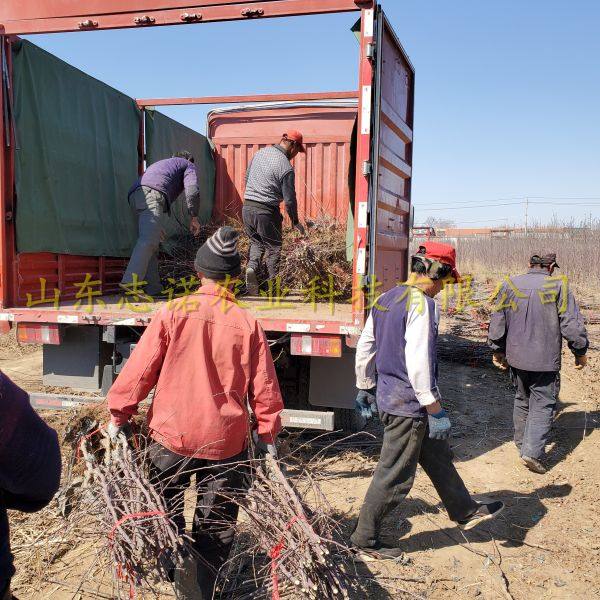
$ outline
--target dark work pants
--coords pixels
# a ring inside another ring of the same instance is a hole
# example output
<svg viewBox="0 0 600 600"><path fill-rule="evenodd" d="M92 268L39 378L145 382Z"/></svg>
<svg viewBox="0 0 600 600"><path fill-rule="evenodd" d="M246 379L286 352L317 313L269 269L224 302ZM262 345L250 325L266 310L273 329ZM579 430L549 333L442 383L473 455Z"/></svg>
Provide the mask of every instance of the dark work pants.
<svg viewBox="0 0 600 600"><path fill-rule="evenodd" d="M247 266L256 272L259 268L263 254L268 273L269 280L274 280L278 274L282 243L282 224L283 218L279 210L271 212L266 209L262 210L252 205L244 204L242 214L245 231L250 239L249 259Z"/></svg>
<svg viewBox="0 0 600 600"><path fill-rule="evenodd" d="M227 493L229 495L246 489L245 466L236 463L247 461L248 456L247 451L226 460L216 461L183 457L155 443L150 449L151 469L152 480L161 492L170 515L182 534L185 530L185 519L183 514L185 489L189 486L192 475L196 475L197 497L193 521L192 536L194 549L200 557L198 568L198 582L202 593L198 600L212 600L216 574L228 559L235 533L233 525L238 517L238 505L221 494Z"/></svg>
<svg viewBox="0 0 600 600"><path fill-rule="evenodd" d="M537 459L543 457L545 446L548 440L556 408L560 387L560 372L534 372L521 370L511 367L510 371L512 380L515 387L515 397L513 414L514 426L514 439L521 455Z"/></svg>
<svg viewBox="0 0 600 600"><path fill-rule="evenodd" d="M382 521L386 514L401 503L412 487L418 463L419 463L432 482L446 509L451 520L458 521L465 519L475 511L478 505L471 497L452 462L453 454L447 441L430 439L428 435L428 423L426 418L414 418L397 416L381 413L380 417L384 425L383 445L378 463L361 509L357 526L351 537L353 543L363 547L372 547L377 545Z"/></svg>

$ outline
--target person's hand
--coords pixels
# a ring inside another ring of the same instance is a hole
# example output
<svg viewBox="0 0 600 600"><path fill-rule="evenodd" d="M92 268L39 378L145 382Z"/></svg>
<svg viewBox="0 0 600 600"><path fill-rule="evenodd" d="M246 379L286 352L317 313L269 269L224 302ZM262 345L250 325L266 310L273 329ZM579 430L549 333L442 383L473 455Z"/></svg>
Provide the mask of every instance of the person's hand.
<svg viewBox="0 0 600 600"><path fill-rule="evenodd" d="M588 360L587 356L585 355L581 355L583 356L575 356L575 369L580 370L587 366Z"/></svg>
<svg viewBox="0 0 600 600"><path fill-rule="evenodd" d="M360 389L357 394L355 402L355 409L363 418L370 419L377 413L376 404L376 387L369 390L364 390Z"/></svg>
<svg viewBox="0 0 600 600"><path fill-rule="evenodd" d="M509 366L507 362L505 354L501 352L494 352L492 358L493 365L497 368L502 371L507 371Z"/></svg>
<svg viewBox="0 0 600 600"><path fill-rule="evenodd" d="M304 226L299 221L292 226L303 236L307 233L306 232Z"/></svg>
<svg viewBox="0 0 600 600"><path fill-rule="evenodd" d="M119 439L121 435L126 436L126 425L120 426L116 424L112 421L110 421L106 429L107 434L112 443L116 443Z"/></svg>
<svg viewBox="0 0 600 600"><path fill-rule="evenodd" d="M201 230L201 226L197 217L192 217L190 223L190 231L193 235L194 237L198 237L200 234Z"/></svg>
<svg viewBox="0 0 600 600"><path fill-rule="evenodd" d="M439 412L428 415L429 431L429 438L439 440L445 440L450 437L451 427L451 422L445 410L441 409Z"/></svg>
<svg viewBox="0 0 600 600"><path fill-rule="evenodd" d="M276 445L273 443L268 443L257 434L255 429L252 434L258 456L260 458L264 458L267 454L276 459L278 458L278 453Z"/></svg>

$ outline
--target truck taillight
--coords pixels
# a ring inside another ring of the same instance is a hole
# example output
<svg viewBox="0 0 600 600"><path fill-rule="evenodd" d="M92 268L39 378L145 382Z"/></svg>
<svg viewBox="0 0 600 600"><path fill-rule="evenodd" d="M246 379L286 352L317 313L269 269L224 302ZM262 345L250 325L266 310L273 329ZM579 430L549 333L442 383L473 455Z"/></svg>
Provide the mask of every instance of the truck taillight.
<svg viewBox="0 0 600 600"><path fill-rule="evenodd" d="M291 339L291 354L296 355L305 355L325 357L341 357L342 353L342 338L336 335L316 334L317 335L299 334L292 334Z"/></svg>
<svg viewBox="0 0 600 600"><path fill-rule="evenodd" d="M19 323L17 325L17 340L22 343L60 345L61 341L60 330L60 326L57 324L20 323Z"/></svg>

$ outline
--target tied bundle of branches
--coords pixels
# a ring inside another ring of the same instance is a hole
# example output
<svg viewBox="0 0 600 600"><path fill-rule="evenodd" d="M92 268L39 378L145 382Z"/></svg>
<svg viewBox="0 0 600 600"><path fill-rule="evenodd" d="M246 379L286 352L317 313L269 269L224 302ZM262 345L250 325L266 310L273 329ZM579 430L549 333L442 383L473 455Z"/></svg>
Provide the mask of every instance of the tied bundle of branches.
<svg viewBox="0 0 600 600"><path fill-rule="evenodd" d="M114 576L118 588L121 581L127 581L132 589L143 584L151 589L157 584L170 581L173 567L182 562L186 551L186 540L181 537L167 510L161 497L151 482L144 453L134 451L123 434L115 444L103 433L101 445L103 451L98 450L97 438L87 437L82 440L81 449L86 467L84 489L92 501L87 508L88 514L96 521L96 529L105 533L105 542L101 550L107 555L105 563L114 565Z"/></svg>
<svg viewBox="0 0 600 600"><path fill-rule="evenodd" d="M247 495L235 499L245 514L245 518L238 523L238 540L244 540L245 550L238 553L238 558L266 556L270 561L258 568L253 564L254 581L268 597L277 600L284 595L296 591L309 598L348 598L350 589L355 588L355 582L346 571L345 565L349 555L348 548L335 540L337 536L336 526L330 516L329 507L318 484L306 470L293 485L284 474L278 461L267 455L266 461L256 462L253 484ZM256 592L244 595L248 582L243 580L243 565L236 565L234 557L222 575L221 598L257 598Z"/></svg>
<svg viewBox="0 0 600 600"><path fill-rule="evenodd" d="M282 252L279 273L282 289L287 288L308 294L312 288L314 300L328 302L332 290L336 301L349 300L352 293L352 264L347 260L346 228L327 215L323 215L312 221L306 222L306 236L302 236L295 230L284 226ZM204 227L199 237L195 238L190 234L182 234L172 239L167 253L162 254L159 265L161 278L166 289L183 278L188 279L195 275L194 262L197 250L218 228L214 223ZM230 218L225 224L237 229L241 233L238 247L244 266L247 261L249 249L249 240L244 231L243 223L238 219ZM262 278L266 280L266 273L262 273Z"/></svg>

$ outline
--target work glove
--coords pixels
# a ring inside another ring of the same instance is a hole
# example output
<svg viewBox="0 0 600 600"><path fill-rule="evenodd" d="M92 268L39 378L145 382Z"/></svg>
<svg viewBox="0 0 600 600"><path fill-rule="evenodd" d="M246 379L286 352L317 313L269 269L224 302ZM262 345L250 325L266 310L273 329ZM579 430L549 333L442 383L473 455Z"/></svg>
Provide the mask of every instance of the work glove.
<svg viewBox="0 0 600 600"><path fill-rule="evenodd" d="M306 233L304 226L299 222L298 222L293 225L293 226L303 237Z"/></svg>
<svg viewBox="0 0 600 600"><path fill-rule="evenodd" d="M492 358L493 365L497 368L502 371L507 371L509 366L507 362L505 354L501 352L494 352Z"/></svg>
<svg viewBox="0 0 600 600"><path fill-rule="evenodd" d="M190 231L194 237L198 237L200 233L201 229L201 226L197 217L192 217L190 223Z"/></svg>
<svg viewBox="0 0 600 600"><path fill-rule="evenodd" d="M587 366L588 360L587 356L586 355L578 356L576 354L575 359L575 369L580 370Z"/></svg>
<svg viewBox="0 0 600 600"><path fill-rule="evenodd" d="M439 440L445 440L450 437L451 427L451 423L446 411L443 409L437 413L428 415L429 431L429 438Z"/></svg>
<svg viewBox="0 0 600 600"><path fill-rule="evenodd" d="M376 388L368 390L359 389L355 402L355 410L364 418L368 419L372 418L377 414L376 399Z"/></svg>
<svg viewBox="0 0 600 600"><path fill-rule="evenodd" d="M277 448L275 444L270 444L266 443L263 439L258 436L256 430L253 430L252 434L257 453L259 458L263 458L267 455L269 455L276 459L278 458L278 453Z"/></svg>
<svg viewBox="0 0 600 600"><path fill-rule="evenodd" d="M111 442L115 443L119 440L122 434L126 438L130 436L131 430L129 423L120 426L115 424L113 421L110 421L106 429L107 434Z"/></svg>

